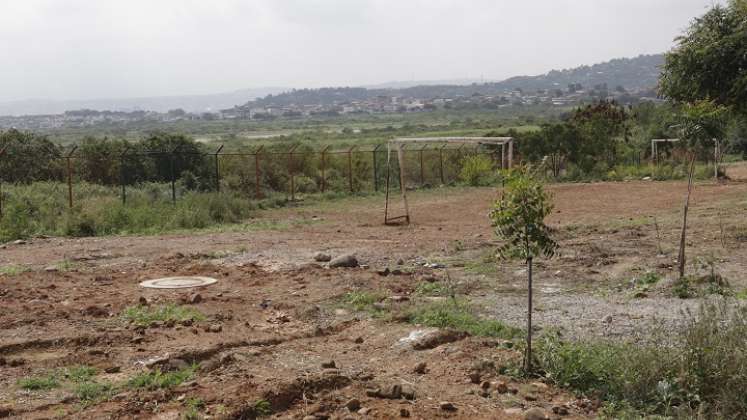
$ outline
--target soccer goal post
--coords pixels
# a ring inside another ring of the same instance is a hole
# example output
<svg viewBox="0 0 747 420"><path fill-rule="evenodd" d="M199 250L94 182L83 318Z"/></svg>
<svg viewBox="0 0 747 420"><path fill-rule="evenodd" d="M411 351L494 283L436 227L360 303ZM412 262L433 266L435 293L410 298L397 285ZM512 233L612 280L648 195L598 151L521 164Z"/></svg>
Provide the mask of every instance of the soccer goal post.
<svg viewBox="0 0 747 420"><path fill-rule="evenodd" d="M501 168L511 168L513 164L514 152L513 148L514 138L510 137L434 137L420 138L400 137L388 141L386 179L385 210L384 221L385 225L404 223L409 224L411 220L410 208L408 203L405 173L406 168L405 155L405 148L409 145L419 145L423 147L418 150L421 154L429 144L441 145L440 150L450 145L471 145L476 147L485 146L500 147L501 155ZM390 216L390 197L392 164L391 159L393 150L396 151L399 170L399 183L404 212L404 214L394 216ZM423 164L421 159L421 175Z"/></svg>

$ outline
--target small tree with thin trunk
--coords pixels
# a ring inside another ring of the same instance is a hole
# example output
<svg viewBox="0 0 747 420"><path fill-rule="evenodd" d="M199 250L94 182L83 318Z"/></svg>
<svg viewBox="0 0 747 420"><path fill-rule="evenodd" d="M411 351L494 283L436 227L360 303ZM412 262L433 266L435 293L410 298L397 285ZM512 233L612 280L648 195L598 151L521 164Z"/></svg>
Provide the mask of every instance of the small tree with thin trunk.
<svg viewBox="0 0 747 420"><path fill-rule="evenodd" d="M496 202L490 214L490 218L498 236L506 242L498 248L498 253L501 258L518 257L526 260L528 277L527 343L524 359L524 368L527 373L531 373L532 365L532 263L535 256L543 255L550 258L554 255L559 245L551 237L552 229L544 223L545 218L551 213L553 207L550 195L545 191L542 183L530 174L530 171L525 168L510 174L507 178L501 198Z"/></svg>

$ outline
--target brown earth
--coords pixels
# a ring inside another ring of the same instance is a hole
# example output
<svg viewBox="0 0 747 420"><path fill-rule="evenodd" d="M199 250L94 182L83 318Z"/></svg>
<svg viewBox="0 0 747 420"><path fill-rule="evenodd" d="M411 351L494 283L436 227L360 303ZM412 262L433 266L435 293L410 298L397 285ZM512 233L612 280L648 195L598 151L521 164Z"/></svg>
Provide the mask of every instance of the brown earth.
<svg viewBox="0 0 747 420"><path fill-rule="evenodd" d="M25 272L0 276L0 417L39 418L75 416L81 418L181 418L191 397L202 399L201 416L216 418L254 418L256 402L266 400L277 418L400 418L523 418L528 408L539 407L548 417L579 418L594 417L598 404L537 380L520 380L505 376L503 368L514 366L521 356L500 339L450 335L418 350L406 338L432 330L403 322L397 315L432 298L414 293L421 281L454 279L458 291L484 314L520 327L523 320L523 274L520 262L495 263L489 258L496 244L486 215L497 193L494 189L449 189L412 193L413 225L384 227L381 197L356 198L273 211L258 216L268 229L257 229L256 220L243 231L135 237L33 239L25 243L7 244L0 251L0 266L24 267ZM663 305L682 305L662 286L640 299L629 300L629 279L650 268L665 278L672 277L685 187L682 182L637 182L552 185L556 207L549 223L558 229L562 253L557 259L538 262L538 326L560 326L575 335L634 336L644 333ZM710 256L734 288L746 287L747 184L738 181L698 183L694 193L690 226L690 271L702 270L699 257ZM21 390L18 379L44 375L69 366L86 365L98 368L95 381L121 384L157 365L165 369L183 362L201 364L192 379L171 389L148 391L120 385L106 400L82 406L69 381L49 391ZM142 329L121 318L126 308L139 305L143 298L153 308L170 303L195 308L207 318L190 324L156 322ZM217 284L196 290L155 290L138 287L141 280L173 275L197 275L218 278ZM375 291L385 297L380 306L391 315L385 320L340 304L340 297L354 291ZM312 259L319 250L330 254L355 253L365 267L330 269ZM371 391L378 388L386 395L395 384L415 398L382 398ZM482 397L480 381L506 382L495 385ZM403 273L381 277L375 270L385 266ZM366 414L345 407L354 398ZM481 370L476 385L469 376L477 369ZM454 410L441 409L440 402L452 402ZM196 292L202 299L190 304ZM611 320L600 321L610 311Z"/></svg>

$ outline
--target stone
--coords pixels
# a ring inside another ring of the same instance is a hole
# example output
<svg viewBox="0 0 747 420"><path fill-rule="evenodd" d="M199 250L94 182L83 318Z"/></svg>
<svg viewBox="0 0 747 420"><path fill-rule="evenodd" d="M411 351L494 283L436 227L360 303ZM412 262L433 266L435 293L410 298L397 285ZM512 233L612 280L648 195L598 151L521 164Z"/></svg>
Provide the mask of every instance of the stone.
<svg viewBox="0 0 747 420"><path fill-rule="evenodd" d="M134 344L140 344L144 341L144 337L140 336L136 336L132 338L131 342Z"/></svg>
<svg viewBox="0 0 747 420"><path fill-rule="evenodd" d="M507 384L503 381L497 381L492 383L491 384L492 388L497 392L501 394L505 394L505 393L509 392L509 390Z"/></svg>
<svg viewBox="0 0 747 420"><path fill-rule="evenodd" d="M444 344L459 341L467 337L468 333L445 329L443 330L434 330L422 335L418 339L413 342L413 348L416 350L426 350L435 348Z"/></svg>
<svg viewBox="0 0 747 420"><path fill-rule="evenodd" d="M361 404L359 400L355 398L353 398L348 401L345 405L348 410L352 412L356 412L357 411L361 408Z"/></svg>
<svg viewBox="0 0 747 420"><path fill-rule="evenodd" d="M401 408L400 411L400 417L407 418L411 417L410 416L410 413L408 409L406 408Z"/></svg>
<svg viewBox="0 0 747 420"><path fill-rule="evenodd" d="M58 272L59 270L59 268L55 266L48 266L44 268L44 271L49 272Z"/></svg>
<svg viewBox="0 0 747 420"><path fill-rule="evenodd" d="M397 260L397 265L402 265L404 264L404 260L400 258L400 259Z"/></svg>
<svg viewBox="0 0 747 420"><path fill-rule="evenodd" d="M360 337L355 338L354 343L358 344L362 344L364 342L364 338L359 336Z"/></svg>
<svg viewBox="0 0 747 420"><path fill-rule="evenodd" d="M457 408L454 404L450 402L443 401L439 403L439 408L444 411L455 411L458 409Z"/></svg>
<svg viewBox="0 0 747 420"><path fill-rule="evenodd" d="M22 245L28 243L24 240L19 240L21 239L17 240L16 240L12 242L15 245Z"/></svg>
<svg viewBox="0 0 747 420"><path fill-rule="evenodd" d="M380 392L380 396L383 398L392 399L400 399L402 396L402 386L398 384L394 384L389 387L384 391Z"/></svg>
<svg viewBox="0 0 747 420"><path fill-rule="evenodd" d="M118 373L121 371L121 367L119 366L109 366L104 369L104 372L110 374Z"/></svg>
<svg viewBox="0 0 747 420"><path fill-rule="evenodd" d="M406 399L407 400L415 400L416 396L415 394L415 390L411 387L403 384L401 392L402 398Z"/></svg>
<svg viewBox="0 0 747 420"><path fill-rule="evenodd" d="M330 361L325 361L321 363L321 367L325 369L331 369L336 368L336 364L334 360L328 360Z"/></svg>
<svg viewBox="0 0 747 420"><path fill-rule="evenodd" d="M143 306L147 306L148 304L148 302L146 298L142 296L140 296L138 300L139 305Z"/></svg>
<svg viewBox="0 0 747 420"><path fill-rule="evenodd" d="M399 295L395 295L390 297L390 299L394 302L403 302L408 301L411 299L407 296Z"/></svg>
<svg viewBox="0 0 747 420"><path fill-rule="evenodd" d="M542 410L538 408L534 408L527 410L524 414L524 419L527 420L547 420L547 417L543 410Z"/></svg>
<svg viewBox="0 0 747 420"><path fill-rule="evenodd" d="M314 255L314 260L317 262L328 262L332 259L330 255L322 252L319 252Z"/></svg>
<svg viewBox="0 0 747 420"><path fill-rule="evenodd" d="M203 299L201 295L202 294L196 293L189 297L188 302L191 304L199 304Z"/></svg>
<svg viewBox="0 0 747 420"><path fill-rule="evenodd" d="M491 383L487 381L483 381L480 385L483 390L487 390L491 388Z"/></svg>
<svg viewBox="0 0 747 420"><path fill-rule="evenodd" d="M376 388L378 389L368 389L366 390L366 394L367 396L372 398L376 398L380 397L381 392L380 389Z"/></svg>
<svg viewBox="0 0 747 420"><path fill-rule="evenodd" d="M473 371L474 372L470 372L468 376L469 376L470 381L474 384L479 384L481 381L481 375L479 372Z"/></svg>
<svg viewBox="0 0 747 420"><path fill-rule="evenodd" d="M564 416L569 414L569 411L567 407L563 405L556 405L558 406L553 406L552 409L553 413L557 415Z"/></svg>
<svg viewBox="0 0 747 420"><path fill-rule="evenodd" d="M366 415L370 413L373 410L370 408L364 407L359 410L358 409L358 414L362 415Z"/></svg>
<svg viewBox="0 0 747 420"><path fill-rule="evenodd" d="M384 277L389 275L391 272L389 268L388 267L384 267L386 268L376 270L376 273L379 275Z"/></svg>
<svg viewBox="0 0 747 420"><path fill-rule="evenodd" d="M613 319L612 315L606 315L602 320L603 323L608 324L612 323Z"/></svg>
<svg viewBox="0 0 747 420"><path fill-rule="evenodd" d="M218 333L222 331L222 325L220 324L210 324L212 325L208 326L206 330L207 332Z"/></svg>
<svg viewBox="0 0 747 420"><path fill-rule="evenodd" d="M169 359L165 366L164 366L167 371L178 371L183 370L189 368L190 365L185 360L178 358L172 358L174 359Z"/></svg>
<svg viewBox="0 0 747 420"><path fill-rule="evenodd" d="M333 259L329 262L329 267L334 268L353 268L358 267L359 263L357 259L354 255L350 254L346 254Z"/></svg>
<svg viewBox="0 0 747 420"><path fill-rule="evenodd" d="M425 362L419 362L418 365L417 363L413 369L413 372L419 374L425 374L427 371L427 363Z"/></svg>

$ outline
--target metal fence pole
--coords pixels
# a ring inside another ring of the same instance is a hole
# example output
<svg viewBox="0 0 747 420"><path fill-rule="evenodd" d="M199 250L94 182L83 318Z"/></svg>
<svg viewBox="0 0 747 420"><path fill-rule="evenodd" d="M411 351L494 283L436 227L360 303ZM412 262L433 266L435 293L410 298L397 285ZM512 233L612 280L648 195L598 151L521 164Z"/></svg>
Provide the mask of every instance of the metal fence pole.
<svg viewBox="0 0 747 420"><path fill-rule="evenodd" d="M355 150L355 146L354 146L347 150L348 160L348 170L349 186L350 194L354 192L353 188L353 184L352 163L352 152L354 148Z"/></svg>
<svg viewBox="0 0 747 420"><path fill-rule="evenodd" d="M0 219L3 215L3 202L2 183L2 176L0 176ZM5 152L6 152L7 146L0 150L0 157L4 156Z"/></svg>
<svg viewBox="0 0 747 420"><path fill-rule="evenodd" d="M72 175L72 168L71 159L73 154L77 148L77 146L74 146L71 151L67 154L66 159L67 173L68 195L68 199L69 209L73 209L73 198Z"/></svg>
<svg viewBox="0 0 747 420"><path fill-rule="evenodd" d="M445 185L444 173L443 156L443 150L446 146L446 144L445 144L440 148L439 149L439 164L440 180L442 185Z"/></svg>
<svg viewBox="0 0 747 420"><path fill-rule="evenodd" d="M125 153L122 153L120 157L121 160L120 165L120 176L121 192L121 196L123 207L126 203L126 196L125 173Z"/></svg>
<svg viewBox="0 0 747 420"><path fill-rule="evenodd" d="M260 200L261 196L260 179L261 178L260 167L260 154L264 146L259 146L254 154L255 158L255 198Z"/></svg>
<svg viewBox="0 0 747 420"><path fill-rule="evenodd" d="M294 175L293 171L292 164L293 153L298 146L299 145L294 145L288 152L288 163L287 161L288 168L288 172L290 179L290 191L291 201L295 201L295 194Z"/></svg>
<svg viewBox="0 0 747 420"><path fill-rule="evenodd" d="M381 146L381 143L374 148L372 152L373 166L374 188L377 193L379 189L378 180L378 167L376 155L378 150Z"/></svg>
<svg viewBox="0 0 747 420"><path fill-rule="evenodd" d="M326 189L326 172L325 174L326 166L326 153L330 146L325 146L321 152L320 169L321 183L320 190L323 194Z"/></svg>
<svg viewBox="0 0 747 420"><path fill-rule="evenodd" d="M172 204L176 205L176 199L175 180L174 155L176 150L173 150L170 154L170 172L171 178L172 200Z"/></svg>
<svg viewBox="0 0 747 420"><path fill-rule="evenodd" d="M420 183L422 187L424 184L424 163L423 156L424 150L428 147L427 143L424 147L419 150L420 174Z"/></svg>
<svg viewBox="0 0 747 420"><path fill-rule="evenodd" d="M216 183L216 192L220 193L220 183L219 162L219 154L223 148L225 146L221 145L216 151L214 154L214 160Z"/></svg>

